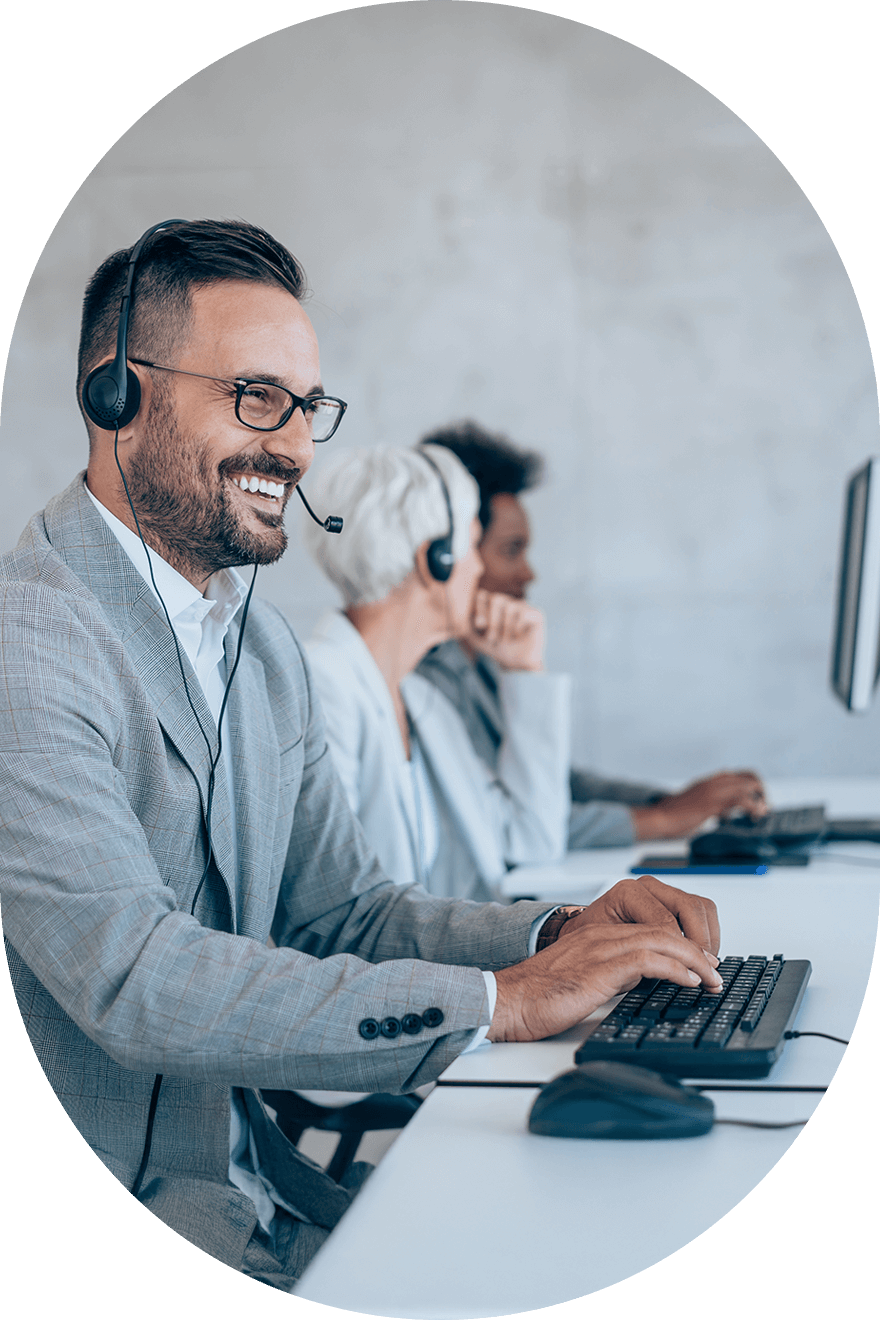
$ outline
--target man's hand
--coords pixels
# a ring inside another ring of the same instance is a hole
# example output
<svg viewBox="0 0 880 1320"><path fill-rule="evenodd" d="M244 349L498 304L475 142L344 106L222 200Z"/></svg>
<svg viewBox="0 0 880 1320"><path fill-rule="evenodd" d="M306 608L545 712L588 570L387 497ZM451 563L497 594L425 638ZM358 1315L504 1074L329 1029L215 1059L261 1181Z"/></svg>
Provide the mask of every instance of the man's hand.
<svg viewBox="0 0 880 1320"><path fill-rule="evenodd" d="M670 795L649 806L631 808L636 838L640 840L682 837L694 833L708 818L716 816L723 817L734 811L741 810L753 818L758 818L768 813L764 787L759 777L752 771L720 772L696 782L679 793Z"/></svg>
<svg viewBox="0 0 880 1320"><path fill-rule="evenodd" d="M621 882L577 916L566 922L556 942L524 962L495 973L498 995L488 1040L535 1040L561 1032L580 1021L611 998L634 987L642 977L658 977L690 988L702 984L714 992L722 985L716 971L720 932L714 903L666 885L652 876Z"/></svg>
<svg viewBox="0 0 880 1320"><path fill-rule="evenodd" d="M476 651L493 659L505 669L539 671L543 669L544 617L540 611L523 601L501 594L478 590L475 595L470 632L461 639Z"/></svg>
<svg viewBox="0 0 880 1320"><path fill-rule="evenodd" d="M720 947L720 926L716 906L711 900L678 889L649 874L624 880L615 885L562 927L559 938L565 938L588 925L603 924L636 924L661 927L665 925L674 933L683 935L708 954L717 955Z"/></svg>

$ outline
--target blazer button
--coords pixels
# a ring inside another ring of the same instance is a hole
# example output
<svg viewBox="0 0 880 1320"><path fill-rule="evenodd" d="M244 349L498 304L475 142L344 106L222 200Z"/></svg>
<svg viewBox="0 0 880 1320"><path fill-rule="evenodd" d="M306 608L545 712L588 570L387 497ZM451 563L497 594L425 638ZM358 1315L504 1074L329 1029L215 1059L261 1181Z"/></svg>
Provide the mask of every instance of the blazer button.
<svg viewBox="0 0 880 1320"><path fill-rule="evenodd" d="M418 1034L423 1028L423 1024L421 1016L415 1013L411 1013L404 1016L401 1022L402 1029L406 1033L412 1035Z"/></svg>
<svg viewBox="0 0 880 1320"><path fill-rule="evenodd" d="M422 1015L422 1021L425 1026L429 1028L434 1028L439 1026L444 1020L444 1014L439 1008L431 1007L426 1010Z"/></svg>
<svg viewBox="0 0 880 1320"><path fill-rule="evenodd" d="M390 1039L396 1038L401 1032L401 1021L395 1017L391 1016L383 1020L381 1024L381 1033L386 1037Z"/></svg>
<svg viewBox="0 0 880 1320"><path fill-rule="evenodd" d="M358 1028L359 1033L364 1039L369 1040L375 1039L378 1035L380 1031L379 1023L375 1019L369 1018L361 1021Z"/></svg>

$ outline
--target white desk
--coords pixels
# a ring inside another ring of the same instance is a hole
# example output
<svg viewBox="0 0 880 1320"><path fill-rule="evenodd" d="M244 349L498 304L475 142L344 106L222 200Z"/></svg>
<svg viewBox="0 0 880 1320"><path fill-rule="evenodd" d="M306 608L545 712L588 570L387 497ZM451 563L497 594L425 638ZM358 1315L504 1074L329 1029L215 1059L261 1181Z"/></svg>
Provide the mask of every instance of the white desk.
<svg viewBox="0 0 880 1320"><path fill-rule="evenodd" d="M527 896L573 903L587 903L627 874L631 866L645 854L681 854L687 846L680 840L644 842L621 848L603 848L571 853L559 863L515 868L502 881L502 891L507 898ZM823 803L830 817L880 817L880 776L872 777L827 779L814 778L769 780L767 786L770 802L777 808ZM880 850L874 845L835 845L827 851L838 856L849 855L880 863ZM821 853L811 860L810 873L836 869L836 863L823 860ZM699 877L670 877L670 882L693 888Z"/></svg>
<svg viewBox="0 0 880 1320"><path fill-rule="evenodd" d="M567 1141L528 1134L527 1117L535 1090L437 1087L399 1138L300 1282L299 1295L325 1304L385 1316L432 1317L488 1316L538 1308L595 1292L662 1260L717 1222L760 1182L802 1129L771 1131L721 1126L697 1140L644 1143ZM801 870L778 868L764 877L687 877L689 884L715 899L721 912L724 950L808 957L814 967L797 1026L850 1038L862 1000L875 941L880 880L880 848L873 849L877 868L826 861ZM583 1027L550 1041L492 1046L456 1061L442 1080L544 1080L569 1067ZM791 1041L765 1085L827 1085L844 1051L832 1041L810 1038ZM713 1096L718 1116L778 1120L809 1117L820 1097L805 1093L718 1093ZM875 806L851 793L835 803L828 792L805 796L802 782L788 802L826 801L838 815L880 814ZM589 868L597 854L580 854ZM635 1219L638 1232L620 1231Z"/></svg>

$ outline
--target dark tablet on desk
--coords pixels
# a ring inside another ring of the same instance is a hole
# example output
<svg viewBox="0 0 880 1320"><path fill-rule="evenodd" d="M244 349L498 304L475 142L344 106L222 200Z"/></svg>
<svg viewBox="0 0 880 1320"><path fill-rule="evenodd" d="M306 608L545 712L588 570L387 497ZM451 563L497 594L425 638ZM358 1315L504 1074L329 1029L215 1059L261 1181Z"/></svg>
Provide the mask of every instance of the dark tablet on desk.
<svg viewBox="0 0 880 1320"><path fill-rule="evenodd" d="M751 875L765 875L769 867L766 862L750 861L735 861L691 862L687 854L678 856L644 856L629 869L633 875L650 874L695 874L721 875L728 874Z"/></svg>

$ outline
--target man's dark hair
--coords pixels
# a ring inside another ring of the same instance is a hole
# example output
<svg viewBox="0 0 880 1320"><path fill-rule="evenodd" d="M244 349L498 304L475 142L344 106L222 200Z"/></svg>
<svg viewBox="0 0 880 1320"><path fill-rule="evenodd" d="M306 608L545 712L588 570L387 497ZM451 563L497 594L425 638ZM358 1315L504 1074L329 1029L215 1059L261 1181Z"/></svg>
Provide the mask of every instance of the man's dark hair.
<svg viewBox="0 0 880 1320"><path fill-rule="evenodd" d="M302 301L308 291L304 269L286 248L263 229L245 222L203 220L177 224L156 233L147 243L138 261L134 281L127 354L172 366L175 355L185 341L191 313L191 290L227 281L241 280L280 286ZM77 396L80 401L83 382L92 368L109 355L115 354L119 316L131 248L112 253L99 267L87 285L84 298L78 361Z"/></svg>
<svg viewBox="0 0 880 1320"><path fill-rule="evenodd" d="M490 433L473 421L462 421L429 433L420 439L419 444L444 446L453 452L476 480L480 496L479 518L484 531L489 525L492 517L491 500L493 496L503 494L515 496L538 485L544 476L544 460L540 454L515 447L504 435Z"/></svg>

